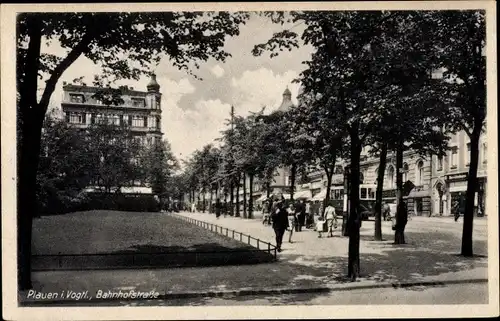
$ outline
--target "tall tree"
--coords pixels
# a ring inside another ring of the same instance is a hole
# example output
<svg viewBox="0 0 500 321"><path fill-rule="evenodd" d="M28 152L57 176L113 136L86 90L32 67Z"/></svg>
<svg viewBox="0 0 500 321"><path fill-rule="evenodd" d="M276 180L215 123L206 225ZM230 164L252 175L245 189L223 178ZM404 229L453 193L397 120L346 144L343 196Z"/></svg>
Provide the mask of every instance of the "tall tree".
<svg viewBox="0 0 500 321"><path fill-rule="evenodd" d="M211 58L223 61L230 55L223 48L225 38L239 34L238 26L246 21L248 13L222 12L89 13L70 12L66 13L24 13L17 16L17 87L19 96L18 109L18 169L18 276L19 290L31 289L31 254L32 216L36 211L36 178L39 159L42 126L50 99L62 74L82 55L101 65L103 76L108 76L112 79L121 78L128 78L138 79L141 74L150 72L150 65L159 62L162 53L166 55L174 65L180 69L189 70L193 65L196 69L200 63ZM69 52L63 57L41 52L41 42L56 42ZM39 75L46 77L46 81L41 98L37 97ZM102 84L102 79L98 83Z"/></svg>
<svg viewBox="0 0 500 321"><path fill-rule="evenodd" d="M178 194L178 192L171 188L179 184L172 184L170 180L175 172L179 167L179 162L175 157L167 140L157 141L153 144L145 148L145 154L141 157L143 160L143 167L146 172L146 178L151 185L153 193L159 195L161 203L163 203L164 198L174 194Z"/></svg>
<svg viewBox="0 0 500 321"><path fill-rule="evenodd" d="M473 256L473 222L475 193L478 185L477 178L480 136L485 129L486 111L486 62L485 49L486 39L485 12L481 10L464 10L460 11L444 11L434 12L433 17L428 22L435 34L436 44L434 55L443 71L442 80L436 94L440 94L443 99L449 103L450 128L455 131L462 130L466 133L470 141L470 162L467 183L467 190L463 228L461 254L465 256Z"/></svg>
<svg viewBox="0 0 500 321"><path fill-rule="evenodd" d="M132 181L141 181L146 184L147 177L141 167L143 161L141 154L143 146L139 140L134 137L129 129L125 126L114 125L110 123L101 123L99 124L92 124L87 131L87 141L90 146L88 155L87 156L94 166L93 174L97 187L102 189L104 193L120 192L121 188L128 185Z"/></svg>
<svg viewBox="0 0 500 321"><path fill-rule="evenodd" d="M92 179L92 173L95 167L88 157L88 153L91 152L85 136L85 132L79 129L72 127L65 121L58 119L49 114L44 123L41 139L41 152L37 178L37 199L39 206L39 214L43 213L70 210L80 194L90 183Z"/></svg>

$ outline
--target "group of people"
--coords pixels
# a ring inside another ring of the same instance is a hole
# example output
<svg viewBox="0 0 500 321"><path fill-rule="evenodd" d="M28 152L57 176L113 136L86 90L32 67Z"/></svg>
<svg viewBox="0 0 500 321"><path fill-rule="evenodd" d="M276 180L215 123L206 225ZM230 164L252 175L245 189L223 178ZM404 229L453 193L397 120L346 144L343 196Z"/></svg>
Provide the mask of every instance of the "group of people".
<svg viewBox="0 0 500 321"><path fill-rule="evenodd" d="M324 214L319 216L314 223L314 217L307 209L307 205L304 200L293 203L287 202L282 196L275 199L271 199L266 202L263 211L263 223L271 225L275 232L276 242L278 252L282 252L282 244L285 233L288 229L289 233L288 242L293 243L292 238L294 231L301 232L303 227L315 227L317 232L319 233L318 237L322 237L322 233L327 232L329 237L333 237L333 232L338 226L338 219L333 204L330 202L325 209Z"/></svg>

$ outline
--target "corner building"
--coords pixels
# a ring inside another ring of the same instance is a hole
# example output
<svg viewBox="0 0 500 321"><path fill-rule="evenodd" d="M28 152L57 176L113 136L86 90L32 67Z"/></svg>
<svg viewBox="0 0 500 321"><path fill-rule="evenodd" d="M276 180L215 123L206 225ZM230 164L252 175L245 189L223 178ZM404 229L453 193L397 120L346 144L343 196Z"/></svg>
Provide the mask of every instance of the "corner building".
<svg viewBox="0 0 500 321"><path fill-rule="evenodd" d="M128 125L131 131L143 144L152 145L153 143L161 141L162 136L161 125L161 98L160 87L156 80L156 76L153 75L147 87L147 91L138 91L131 87L124 86L119 88L122 94L123 103L118 105L104 105L100 100L93 98L93 95L103 88L81 85L63 84L63 90L62 109L65 115L66 121L72 125L79 128L86 128L95 123L99 123L108 122L117 125Z"/></svg>

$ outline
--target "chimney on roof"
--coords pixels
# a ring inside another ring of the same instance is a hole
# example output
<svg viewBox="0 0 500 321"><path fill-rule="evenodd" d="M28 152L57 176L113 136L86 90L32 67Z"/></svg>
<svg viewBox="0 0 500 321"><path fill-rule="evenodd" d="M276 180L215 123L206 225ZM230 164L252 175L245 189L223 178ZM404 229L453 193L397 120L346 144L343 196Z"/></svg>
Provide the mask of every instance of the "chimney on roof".
<svg viewBox="0 0 500 321"><path fill-rule="evenodd" d="M65 81L63 81L63 86L67 85L67 82Z"/></svg>
<svg viewBox="0 0 500 321"><path fill-rule="evenodd" d="M132 87L130 87L130 90L134 90L134 88Z"/></svg>

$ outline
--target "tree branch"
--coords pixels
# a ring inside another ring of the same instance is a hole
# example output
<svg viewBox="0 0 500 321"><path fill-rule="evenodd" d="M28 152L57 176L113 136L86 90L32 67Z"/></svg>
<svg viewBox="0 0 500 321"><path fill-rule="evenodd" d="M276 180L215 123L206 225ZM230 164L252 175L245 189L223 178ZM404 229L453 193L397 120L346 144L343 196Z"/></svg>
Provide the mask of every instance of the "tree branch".
<svg viewBox="0 0 500 321"><path fill-rule="evenodd" d="M55 89L57 83L60 78L66 69L73 64L76 60L88 47L91 42L94 38L94 32L89 31L84 35L82 39L70 52L60 63L54 70L51 75L49 79L46 83L46 86L39 104L40 111L41 115L45 115L49 104L50 98Z"/></svg>
<svg viewBox="0 0 500 321"><path fill-rule="evenodd" d="M470 138L472 134L468 127L462 122L460 122L460 126L466 133Z"/></svg>

